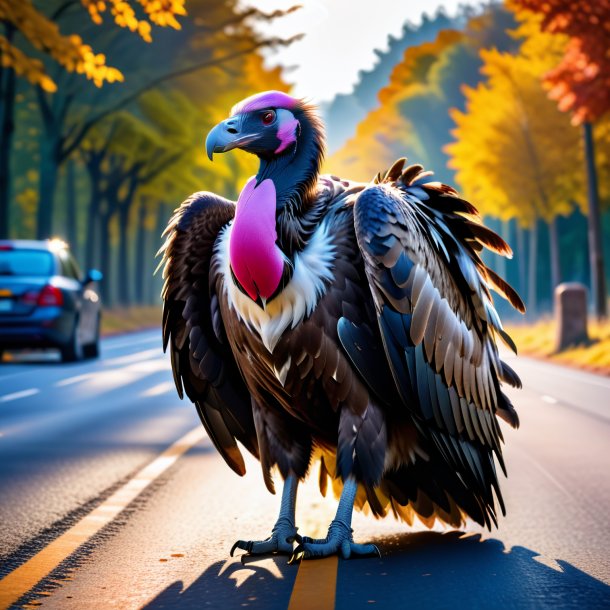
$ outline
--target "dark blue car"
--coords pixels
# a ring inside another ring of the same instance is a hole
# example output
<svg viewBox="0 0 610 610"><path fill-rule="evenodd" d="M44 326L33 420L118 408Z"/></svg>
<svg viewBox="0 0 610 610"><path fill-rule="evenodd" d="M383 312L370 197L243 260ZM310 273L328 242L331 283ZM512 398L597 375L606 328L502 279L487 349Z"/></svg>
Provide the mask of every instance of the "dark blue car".
<svg viewBox="0 0 610 610"><path fill-rule="evenodd" d="M101 301L96 284L103 275L94 269L83 275L65 243L58 240L32 241L25 240L0 240L0 359L4 350L22 348L59 348L63 362L97 357L99 353L99 336L101 312Z"/></svg>

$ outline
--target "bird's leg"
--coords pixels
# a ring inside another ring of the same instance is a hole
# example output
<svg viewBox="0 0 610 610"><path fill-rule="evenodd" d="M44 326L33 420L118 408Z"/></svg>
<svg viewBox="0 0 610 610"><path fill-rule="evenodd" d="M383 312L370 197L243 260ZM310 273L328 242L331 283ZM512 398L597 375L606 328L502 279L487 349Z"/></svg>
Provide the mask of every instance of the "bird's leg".
<svg viewBox="0 0 610 610"><path fill-rule="evenodd" d="M380 555L378 548L372 544L358 544L353 542L351 524L353 508L358 486L354 478L350 476L344 483L336 515L329 527L326 539L312 539L308 537L298 537L299 544L288 563L292 563L302 559L327 557L332 555L339 554L345 559L355 556L369 556Z"/></svg>
<svg viewBox="0 0 610 610"><path fill-rule="evenodd" d="M285 480L282 494L280 512L277 520L272 530L272 534L268 539L261 541L250 541L238 540L233 546L230 553L232 557L236 548L244 550L249 554L254 555L259 555L272 553L291 554L293 551L293 543L297 534L297 529L295 526L295 512L298 481L297 477L293 475L289 475Z"/></svg>

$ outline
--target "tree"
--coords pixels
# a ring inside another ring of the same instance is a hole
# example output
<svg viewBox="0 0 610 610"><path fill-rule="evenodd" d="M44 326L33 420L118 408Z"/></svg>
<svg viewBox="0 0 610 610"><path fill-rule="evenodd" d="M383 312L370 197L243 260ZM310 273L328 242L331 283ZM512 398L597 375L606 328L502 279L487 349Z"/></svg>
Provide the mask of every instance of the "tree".
<svg viewBox="0 0 610 610"><path fill-rule="evenodd" d="M380 107L371 111L358 125L355 137L349 140L332 158L333 169L355 179L368 180L385 167L389 167L397 157L406 156L418 162L426 162L428 142L423 143L412 121L401 112L401 105L411 96L419 94L427 88L428 78L433 67L445 50L459 43L463 38L463 33L453 30L442 30L433 42L428 42L407 49L401 62L395 66L390 79L390 83L379 92Z"/></svg>
<svg viewBox="0 0 610 610"><path fill-rule="evenodd" d="M535 314L537 307L537 223L540 218L549 225L551 273L550 289L561 281L560 251L556 217L569 212L583 191L581 176L577 169L579 160L578 135L566 115L558 111L541 85L540 76L547 68L542 62L533 62L526 56L491 51L481 51L484 62L483 73L488 79L476 87L466 89L466 112L455 110L450 114L457 125L454 131L455 142L445 148L451 156L450 166L456 170L456 178L465 197L476 202L482 213L505 219L516 217L530 230L528 297L528 308ZM554 50L548 47L545 57L552 57Z"/></svg>
<svg viewBox="0 0 610 610"><path fill-rule="evenodd" d="M479 70L481 66L480 49L491 45L502 50L510 49L518 44L506 33L506 29L515 25L513 15L499 6L489 6L483 13L470 19L463 30L442 30L434 40L408 48L392 72L389 83L379 91L379 107L371 112L358 126L356 136L333 157L333 163L351 176L366 179L400 156L408 156L411 161L417 162L434 171L438 179L451 183L454 175L447 169L447 157L443 150L444 145L451 141L452 124L448 110L453 107L462 108L464 103L463 85L474 85L482 79ZM369 157L377 167L373 171L361 172L361 165L367 162L361 157Z"/></svg>
<svg viewBox="0 0 610 610"><path fill-rule="evenodd" d="M46 57L66 71L84 75L99 87L105 82L110 83L124 80L121 71L108 65L104 53L97 53L76 34L65 35L61 33L57 21L66 13L78 7L87 12L94 23L100 24L104 13L110 11L117 26L137 32L144 40L150 41L152 24L180 28L175 16L185 14L184 0L173 0L169 2L157 2L153 0L142 0L138 2L144 15L138 18L135 8L136 3L124 0L112 0L106 4L89 0L67 0L61 4L57 2L51 3L52 13L48 17L29 0L0 0L0 22L4 30L4 35L0 34L0 97L2 104L0 115L0 238L8 236L10 182L10 158L14 128L14 107L17 88L16 76L23 76L42 92L57 92L57 82L49 75L49 69L39 57L34 57L27 51L33 51L40 56ZM43 189L54 191L55 185L51 176L42 176Z"/></svg>
<svg viewBox="0 0 610 610"><path fill-rule="evenodd" d="M610 33L610 0L528 0L512 0L517 11L531 11L539 17L540 30L568 37L568 43L563 56L556 66L546 74L545 80L550 89L549 96L557 101L560 110L572 112L572 120L575 125L582 125L588 188L589 243L593 300L597 316L604 319L607 315L607 296L606 292L599 203L599 192L592 124L597 121L610 110L610 55L607 50Z"/></svg>
<svg viewBox="0 0 610 610"><path fill-rule="evenodd" d="M259 55L249 54L232 63L232 71L216 70L205 83L205 95L201 95L202 81L193 74L145 93L127 110L113 113L92 128L81 146L81 153L90 176L90 193L88 209L87 265L100 265L107 277L104 297L107 304L115 301L122 305L128 305L148 294L148 279L142 277L159 245L159 235L147 235L158 223L159 214L165 210L164 221L169 215L168 203L173 207L194 191L204 189L217 191L234 198L239 188L256 169L255 158L244 153L211 164L205 154L201 135L225 117L226 111L236 100L249 95L259 88L287 89L278 70L266 70ZM116 274L110 273L114 256L120 261Z"/></svg>
<svg viewBox="0 0 610 610"><path fill-rule="evenodd" d="M119 28L98 27L91 23L83 25L82 6L77 0L53 0L49 9L56 9L46 21L57 20L72 29L79 28L96 47L104 51L100 58L112 57L126 83L121 86L121 95L109 95L106 89L83 88L78 70L69 74L60 71L56 91L52 93L37 84L36 95L42 118L39 203L37 236L42 239L51 233L54 214L54 196L59 168L76 152L90 129L106 117L136 101L140 95L166 82L201 70L224 66L231 70L231 63L246 55L255 53L261 47L288 44L297 37L287 40L256 35L250 24L253 19L271 20L292 11L295 7L266 14L256 9L236 10L236 2L190 0L191 18L183 21L183 26L173 37L165 36L157 48L143 49L150 38L150 23L178 28L175 16L183 11L184 0L164 1L140 0L131 7L130 3L119 0L103 3L82 0L94 21L99 22L101 18L99 7L110 7ZM54 55L42 56L46 73L54 61ZM4 138L0 148L8 151L10 138ZM127 30L138 32L138 37L122 35ZM143 17L133 8L142 4ZM166 71L160 73L158 66L166 66ZM4 190L8 198L8 184Z"/></svg>

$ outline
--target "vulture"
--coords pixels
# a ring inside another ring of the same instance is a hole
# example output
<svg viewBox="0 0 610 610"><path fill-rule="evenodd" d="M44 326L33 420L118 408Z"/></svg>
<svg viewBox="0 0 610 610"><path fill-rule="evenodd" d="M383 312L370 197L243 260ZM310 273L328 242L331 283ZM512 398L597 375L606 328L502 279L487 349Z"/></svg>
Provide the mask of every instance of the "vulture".
<svg viewBox="0 0 610 610"><path fill-rule="evenodd" d="M353 508L366 509L379 518L391 514L411 525L415 516L430 528L436 520L453 527L463 527L467 518L490 528L497 524L498 508L506 514L495 463L506 473L501 448L503 438L498 418L517 428L520 421L502 385L521 387L519 376L499 357L498 339L517 352L513 342L503 328L489 291L493 290L522 312L525 306L511 286L482 261L483 248L508 257L513 254L505 241L483 224L477 209L450 187L432 180L430 172L401 158L367 184L320 174L325 150L324 128L312 104L275 90L248 97L233 107L229 117L210 130L205 144L208 157L237 148L259 157L259 172L246 183L236 202L210 192L196 192L176 209L167 226L161 251L163 271L163 347L168 350L178 395L190 398L213 444L232 470L243 476L245 467L240 445L259 459L266 488L274 494L273 472L277 470L283 481L280 514L267 540L239 540L233 545L249 554L285 553L293 560L337 554L345 559L379 552L374 545L354 543L351 525ZM341 498L325 539L297 535L295 511L298 484L318 464L320 492L325 495L329 481Z"/></svg>

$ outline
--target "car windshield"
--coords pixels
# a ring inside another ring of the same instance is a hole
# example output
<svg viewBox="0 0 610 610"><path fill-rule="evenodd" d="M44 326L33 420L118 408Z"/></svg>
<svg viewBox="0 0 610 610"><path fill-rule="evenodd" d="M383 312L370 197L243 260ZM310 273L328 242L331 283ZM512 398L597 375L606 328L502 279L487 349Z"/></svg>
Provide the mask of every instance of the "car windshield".
<svg viewBox="0 0 610 610"><path fill-rule="evenodd" d="M47 276L52 275L53 269L53 256L49 251L42 250L13 249L15 250L0 250L0 275L21 276Z"/></svg>

